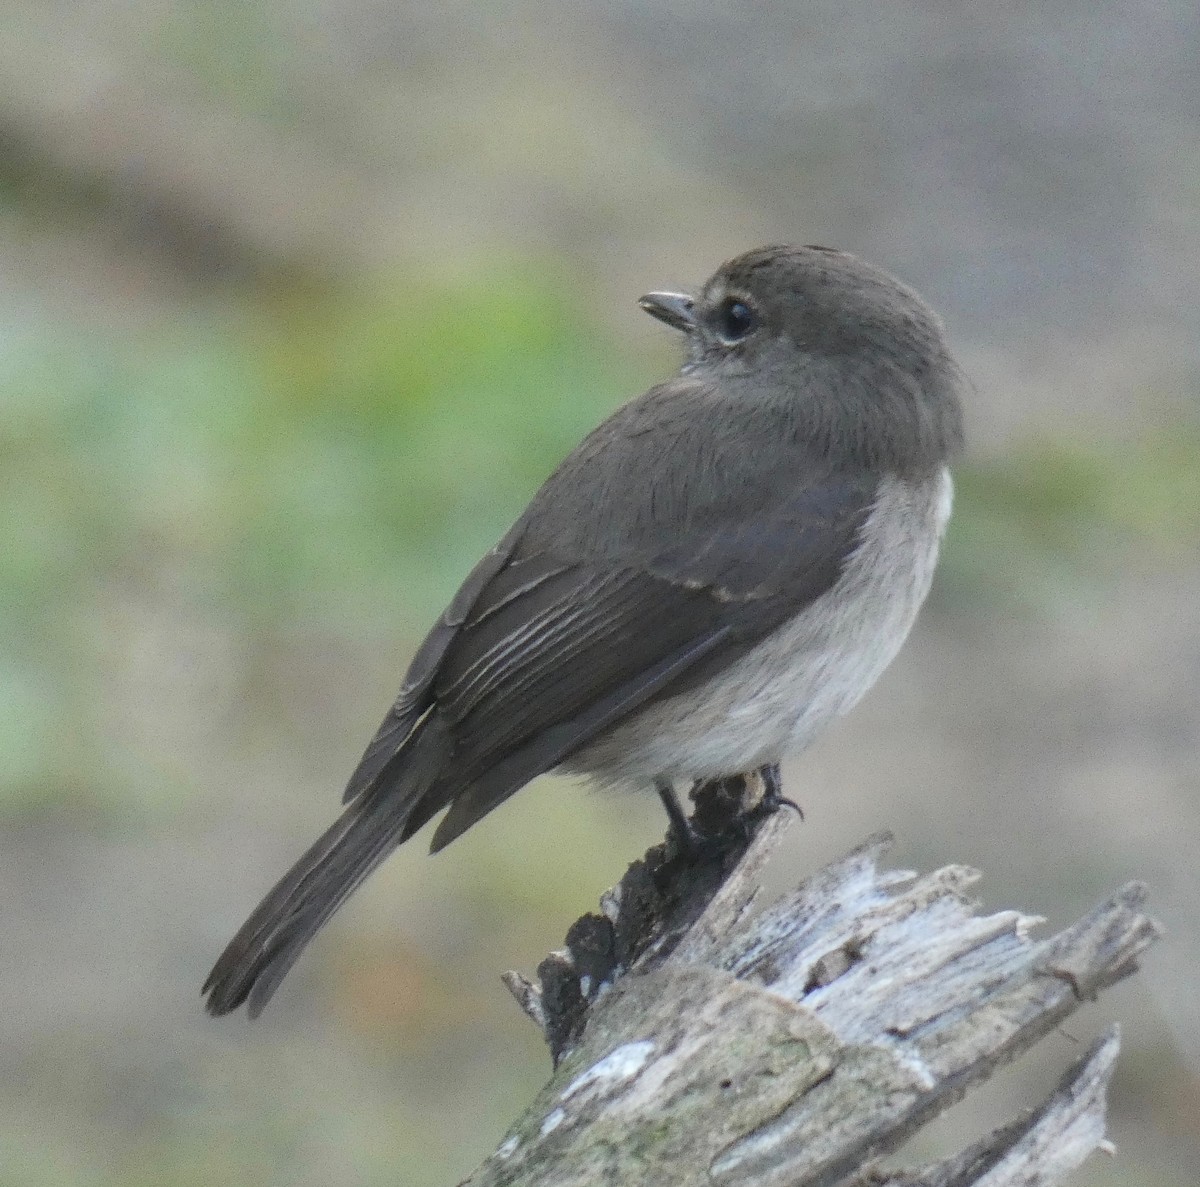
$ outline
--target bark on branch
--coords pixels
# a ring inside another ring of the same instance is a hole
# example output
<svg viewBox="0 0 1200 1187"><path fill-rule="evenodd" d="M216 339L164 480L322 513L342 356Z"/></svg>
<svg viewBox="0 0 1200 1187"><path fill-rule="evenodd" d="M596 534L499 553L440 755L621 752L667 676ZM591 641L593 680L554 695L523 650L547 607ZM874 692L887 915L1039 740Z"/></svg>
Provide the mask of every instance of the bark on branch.
<svg viewBox="0 0 1200 1187"><path fill-rule="evenodd" d="M982 1187L1059 1182L1104 1142L1105 1089L1119 1048L1115 1027L1066 1075L1059 1091L1037 1110L950 1159L911 1171L884 1173L878 1163L920 1127L1058 1025L1083 1002L1131 972L1160 929L1142 910L1144 887L1128 884L1070 928L1040 941L1031 934L1039 919L1010 910L980 917L964 893L978 875L957 865L924 876L878 868L891 838L878 835L771 906L753 915L759 872L791 821L790 813L755 814L756 779L701 787L693 820L705 841L689 854L672 842L651 849L568 935L566 946L543 961L536 982L510 972L505 982L546 1037L556 1064L552 1080L464 1187L736 1184L740 1187Z"/></svg>

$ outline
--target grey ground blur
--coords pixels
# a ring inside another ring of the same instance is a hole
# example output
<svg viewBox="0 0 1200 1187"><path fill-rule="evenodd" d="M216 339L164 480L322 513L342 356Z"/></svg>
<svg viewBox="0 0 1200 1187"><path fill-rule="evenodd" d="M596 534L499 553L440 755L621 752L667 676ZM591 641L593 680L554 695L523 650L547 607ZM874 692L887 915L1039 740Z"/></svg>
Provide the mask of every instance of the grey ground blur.
<svg viewBox="0 0 1200 1187"><path fill-rule="evenodd" d="M1035 1101L1099 1022L1117 1014L1127 1030L1111 1122L1120 1157L1088 1165L1079 1184L1194 1185L1200 1165L1200 794L1200 514L1200 12L1190 3L791 5L627 2L426 6L401 2L35 4L9 4L0 59L0 892L0 1180L7 1184L449 1184L470 1170L546 1075L545 1052L496 979L503 967L530 968L663 826L653 797L608 799L550 780L535 785L436 860L406 848L336 920L257 1025L203 1018L197 989L213 957L259 896L323 824L429 618L563 452L610 408L674 367L673 343L634 306L641 291L699 281L726 255L772 240L840 245L895 270L940 309L977 388L956 519L932 600L903 655L866 703L786 775L808 815L773 874L780 888L882 826L899 834L898 862L978 864L986 903L1040 911L1059 924L1126 879L1143 876L1169 932L1138 976L929 1138L947 1146Z"/></svg>

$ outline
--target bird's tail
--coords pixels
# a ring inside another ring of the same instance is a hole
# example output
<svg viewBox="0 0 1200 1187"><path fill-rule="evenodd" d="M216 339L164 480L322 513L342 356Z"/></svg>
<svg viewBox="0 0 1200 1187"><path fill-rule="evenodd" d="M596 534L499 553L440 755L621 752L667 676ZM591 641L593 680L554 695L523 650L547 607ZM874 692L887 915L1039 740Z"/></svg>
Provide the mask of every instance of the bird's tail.
<svg viewBox="0 0 1200 1187"><path fill-rule="evenodd" d="M216 1017L230 1012L247 1001L249 1017L257 1017L308 943L333 914L404 838L404 828L415 804L433 783L436 773L430 762L417 762L417 771L409 766L400 786L385 778L355 799L259 904L219 958L202 988L208 1012Z"/></svg>

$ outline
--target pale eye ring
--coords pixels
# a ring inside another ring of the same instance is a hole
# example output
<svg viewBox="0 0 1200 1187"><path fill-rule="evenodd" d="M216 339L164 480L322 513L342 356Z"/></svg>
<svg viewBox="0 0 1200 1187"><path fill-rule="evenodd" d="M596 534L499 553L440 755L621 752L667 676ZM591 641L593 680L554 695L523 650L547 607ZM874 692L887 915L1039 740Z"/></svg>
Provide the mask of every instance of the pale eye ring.
<svg viewBox="0 0 1200 1187"><path fill-rule="evenodd" d="M758 321L755 311L746 301L735 298L728 298L718 309L716 329L723 342L730 344L742 341L756 328Z"/></svg>

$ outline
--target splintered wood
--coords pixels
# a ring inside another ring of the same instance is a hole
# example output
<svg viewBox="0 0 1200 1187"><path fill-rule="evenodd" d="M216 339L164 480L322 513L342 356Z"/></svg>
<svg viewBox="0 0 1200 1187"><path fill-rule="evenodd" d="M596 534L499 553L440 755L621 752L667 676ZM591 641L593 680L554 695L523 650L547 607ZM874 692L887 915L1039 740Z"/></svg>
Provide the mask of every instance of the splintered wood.
<svg viewBox="0 0 1200 1187"><path fill-rule="evenodd" d="M1129 884L1072 926L1045 939L1035 938L1040 919L1011 910L981 916L964 893L978 875L958 865L923 876L879 869L891 838L879 835L755 915L758 874L792 819L786 810L764 816L754 811L754 779L700 788L694 820L705 826L690 848L670 842L647 853L541 966L537 982L510 972L505 982L547 1038L556 1066L552 1080L468 1183L469 1187L726 1184L741 1187L1003 1187L1059 1183L1105 1141L1105 1091L1120 1045L1115 1027L1095 1044L1042 1106L950 1159L912 1170L883 1171L879 1161L926 1123L1058 1025L1084 1001L1135 970L1137 958L1160 929L1142 910L1144 887Z"/></svg>

